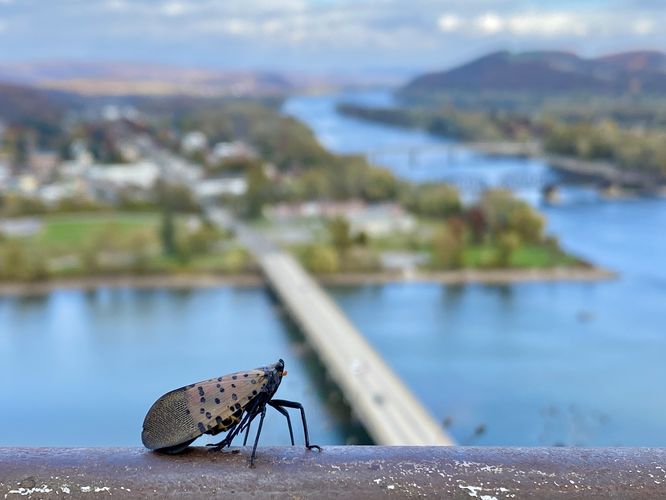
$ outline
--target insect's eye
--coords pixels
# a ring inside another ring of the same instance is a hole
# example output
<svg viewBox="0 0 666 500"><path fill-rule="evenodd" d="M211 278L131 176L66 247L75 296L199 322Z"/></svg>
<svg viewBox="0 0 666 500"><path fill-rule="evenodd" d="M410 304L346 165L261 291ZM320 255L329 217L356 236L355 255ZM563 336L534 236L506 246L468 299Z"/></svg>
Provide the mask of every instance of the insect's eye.
<svg viewBox="0 0 666 500"><path fill-rule="evenodd" d="M282 377L286 377L288 373L285 369L282 373Z"/></svg>

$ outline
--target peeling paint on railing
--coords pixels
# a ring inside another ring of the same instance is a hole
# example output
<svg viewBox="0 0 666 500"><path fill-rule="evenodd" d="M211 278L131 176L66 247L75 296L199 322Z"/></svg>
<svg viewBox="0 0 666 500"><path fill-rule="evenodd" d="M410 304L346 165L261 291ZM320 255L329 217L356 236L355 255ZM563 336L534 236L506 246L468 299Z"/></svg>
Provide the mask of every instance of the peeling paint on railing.
<svg viewBox="0 0 666 500"><path fill-rule="evenodd" d="M361 498L369 500L386 496L450 498L491 500L533 498L666 498L666 449L624 448L592 449L541 448L404 447L349 446L345 447L325 447L322 453L309 452L300 447L259 448L255 469L248 466L249 448L218 453L202 448L194 448L181 455L169 456L149 452L139 448L41 449L0 448L0 498L90 498L97 497L132 498L235 498L239 497L304 498Z"/></svg>

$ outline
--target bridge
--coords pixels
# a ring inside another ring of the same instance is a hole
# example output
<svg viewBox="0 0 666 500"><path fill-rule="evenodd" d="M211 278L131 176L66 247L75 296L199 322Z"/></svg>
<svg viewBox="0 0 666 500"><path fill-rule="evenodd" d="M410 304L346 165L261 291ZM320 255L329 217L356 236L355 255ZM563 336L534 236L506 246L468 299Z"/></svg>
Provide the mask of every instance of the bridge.
<svg viewBox="0 0 666 500"><path fill-rule="evenodd" d="M531 157L541 154L541 146L535 142L505 142L434 142L426 144L394 145L368 150L364 152L370 163L381 163L381 158L387 156L407 156L409 167L417 167L421 156L428 154L437 154L441 156L443 163L448 165L457 164L469 157L471 153L493 156L524 157Z"/></svg>
<svg viewBox="0 0 666 500"><path fill-rule="evenodd" d="M278 249L263 237L243 224L233 219L229 213L220 209L209 209L209 218L222 226L234 230L239 241L255 256L270 287L281 301L341 391L350 406L376 444L385 445L450 445L455 444L400 379L376 352L328 295L303 269L294 258Z"/></svg>

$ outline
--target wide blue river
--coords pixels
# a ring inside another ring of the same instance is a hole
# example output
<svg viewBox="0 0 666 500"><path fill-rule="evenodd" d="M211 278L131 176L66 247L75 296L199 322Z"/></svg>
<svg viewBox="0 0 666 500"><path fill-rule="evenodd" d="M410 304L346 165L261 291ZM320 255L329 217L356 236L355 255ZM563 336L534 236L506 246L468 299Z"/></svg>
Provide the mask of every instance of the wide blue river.
<svg viewBox="0 0 666 500"><path fill-rule="evenodd" d="M571 251L620 274L619 280L593 283L544 283L503 286L411 284L336 288L331 290L339 304L432 412L461 444L508 445L666 445L666 199L606 201L584 186L564 186L560 205L539 207L548 216L549 230ZM325 146L340 153L370 153L372 157L402 177L418 181L445 180L459 184L465 195L473 196L479 179L484 185L517 185L519 195L538 205L540 187L559 178L543 161L489 158L471 153L459 154L453 161L432 147L414 161L392 148L440 145L442 140L420 132L388 127L343 117L334 110L339 100L379 105L391 102L386 92L369 92L335 96L316 96L294 99L286 103L285 110L309 124Z"/></svg>
<svg viewBox="0 0 666 500"><path fill-rule="evenodd" d="M666 445L666 231L666 201L659 199L606 201L584 187L566 186L561 205L540 207L548 214L549 229L571 251L620 273L619 280L593 283L538 283L506 286L409 284L333 288L329 291L376 348L460 444L505 445ZM138 445L142 419L153 400L165 391L194 381L284 358L289 372L278 394L305 403L314 441L321 443L363 442L367 439L354 423L289 322L261 288L221 287L195 290L144 290L103 288L95 291L61 290L40 297L0 299L0 445ZM470 198L479 185L519 185L519 195L538 204L540 186L559 177L539 160L491 159L463 151L452 159L434 146L413 159L390 148L440 145L442 141L422 133L376 125L342 117L334 111L338 99L383 104L391 100L385 91L334 96L291 97L284 110L308 123L327 148L343 153L366 153L401 176L415 180L445 180L459 184ZM264 443L286 444L288 440L283 418L273 411L268 420Z"/></svg>

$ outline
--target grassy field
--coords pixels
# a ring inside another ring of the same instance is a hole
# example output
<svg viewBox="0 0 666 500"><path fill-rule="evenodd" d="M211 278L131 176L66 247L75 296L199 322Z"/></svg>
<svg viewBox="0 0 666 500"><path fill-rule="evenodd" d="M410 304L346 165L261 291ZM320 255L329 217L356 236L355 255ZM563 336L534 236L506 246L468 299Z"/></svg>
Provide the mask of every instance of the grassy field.
<svg viewBox="0 0 666 500"><path fill-rule="evenodd" d="M247 252L233 241L231 236L204 224L197 216L181 215L174 218L175 238L175 249L169 253L164 250L164 243L161 235L162 217L160 213L109 213L54 215L43 217L41 231L29 237L0 239L0 280L11 281L31 281L65 277L84 277L100 275L121 274L133 275L160 274L241 273L251 268L252 263Z"/></svg>
<svg viewBox="0 0 666 500"><path fill-rule="evenodd" d="M581 266L580 260L572 256L560 251L555 251L547 246L527 245L523 245L515 250L512 254L509 260L509 268L544 268L575 266ZM465 268L479 268L498 267L492 263L497 262L498 249L491 245L475 245L465 249L463 259Z"/></svg>
<svg viewBox="0 0 666 500"><path fill-rule="evenodd" d="M42 230L31 238L32 242L48 250L75 250L88 245L107 234L112 234L116 241L123 242L135 236L140 235L157 238L160 222L160 216L156 213L106 213L103 214L59 215L44 217Z"/></svg>

